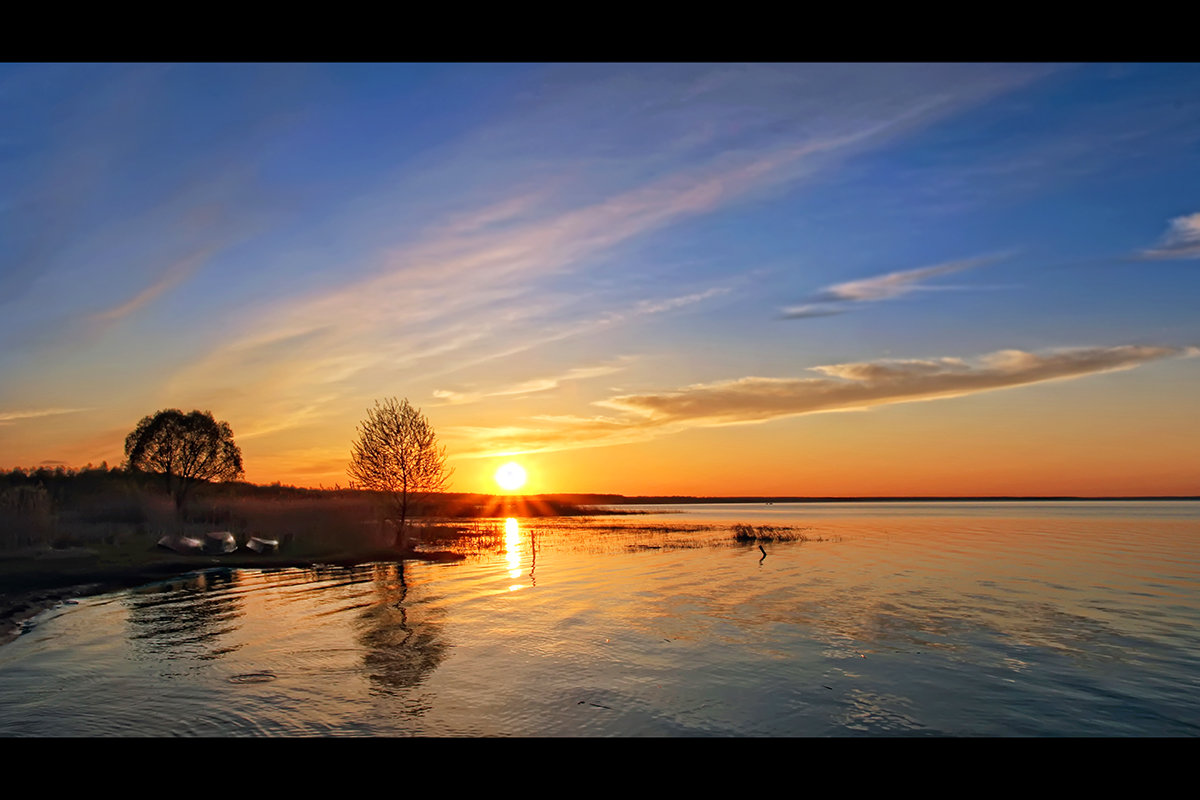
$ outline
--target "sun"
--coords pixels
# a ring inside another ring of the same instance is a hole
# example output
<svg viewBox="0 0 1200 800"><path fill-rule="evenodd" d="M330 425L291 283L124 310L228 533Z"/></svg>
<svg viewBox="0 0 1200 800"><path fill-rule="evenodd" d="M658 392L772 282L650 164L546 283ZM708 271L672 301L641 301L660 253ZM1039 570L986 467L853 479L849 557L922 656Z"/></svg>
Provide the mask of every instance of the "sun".
<svg viewBox="0 0 1200 800"><path fill-rule="evenodd" d="M509 462L500 467L495 473L494 478L497 484L503 489L507 491L512 491L521 488L525 483L527 478L527 474L524 468L514 462Z"/></svg>

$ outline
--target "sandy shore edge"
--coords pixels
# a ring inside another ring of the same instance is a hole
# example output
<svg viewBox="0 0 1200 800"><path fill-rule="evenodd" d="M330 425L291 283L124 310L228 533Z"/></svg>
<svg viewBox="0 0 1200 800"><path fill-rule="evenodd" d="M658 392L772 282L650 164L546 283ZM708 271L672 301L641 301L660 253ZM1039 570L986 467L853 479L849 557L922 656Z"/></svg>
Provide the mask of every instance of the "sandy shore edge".
<svg viewBox="0 0 1200 800"><path fill-rule="evenodd" d="M57 588L8 593L0 596L0 647L13 641L32 627L30 621L43 612L57 607L71 601L96 594L102 594L107 589L101 584L76 584L75 585Z"/></svg>

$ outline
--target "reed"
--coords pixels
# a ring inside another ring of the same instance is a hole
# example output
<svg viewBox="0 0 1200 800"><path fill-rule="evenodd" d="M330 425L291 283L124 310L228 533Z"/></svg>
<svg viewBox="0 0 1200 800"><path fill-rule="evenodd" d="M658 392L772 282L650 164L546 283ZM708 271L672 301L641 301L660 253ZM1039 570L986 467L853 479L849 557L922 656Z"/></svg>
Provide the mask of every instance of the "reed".
<svg viewBox="0 0 1200 800"><path fill-rule="evenodd" d="M799 529L789 526L755 526L739 522L732 527L733 537L736 542L747 544L797 541L804 542L813 539L805 533L809 528Z"/></svg>

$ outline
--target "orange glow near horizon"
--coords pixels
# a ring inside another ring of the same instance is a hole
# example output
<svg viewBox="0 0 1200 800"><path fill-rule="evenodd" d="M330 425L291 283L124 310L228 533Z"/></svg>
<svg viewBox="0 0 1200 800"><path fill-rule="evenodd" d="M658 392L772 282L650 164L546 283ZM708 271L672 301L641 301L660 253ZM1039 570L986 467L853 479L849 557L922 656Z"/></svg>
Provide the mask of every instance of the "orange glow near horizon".
<svg viewBox="0 0 1200 800"><path fill-rule="evenodd" d="M864 411L813 414L755 424L697 427L663 436L648 428L646 438L598 448L569 443L560 449L480 456L475 434L455 431L454 425L478 421L496 425L482 407L466 406L457 420L443 409L437 422L445 428L450 467L455 469L448 491L500 495L495 516L520 516L522 498L546 494L587 493L628 495L886 497L925 496L1200 496L1200 429L1192 405L1184 402L1200 385L1195 361L1184 359L1160 369L1171 381L1134 382L1135 371L943 400L897 404ZM236 440L242 448L248 483L323 488L347 485L345 430L238 436L239 431L253 428L232 416ZM51 426L1 425L6 466L36 467L44 456L77 469L88 463L120 464L125 425L87 436L87 418L64 415ZM496 477L511 463L525 472L525 481L518 489L504 489ZM78 447L53 444L58 435L81 437Z"/></svg>

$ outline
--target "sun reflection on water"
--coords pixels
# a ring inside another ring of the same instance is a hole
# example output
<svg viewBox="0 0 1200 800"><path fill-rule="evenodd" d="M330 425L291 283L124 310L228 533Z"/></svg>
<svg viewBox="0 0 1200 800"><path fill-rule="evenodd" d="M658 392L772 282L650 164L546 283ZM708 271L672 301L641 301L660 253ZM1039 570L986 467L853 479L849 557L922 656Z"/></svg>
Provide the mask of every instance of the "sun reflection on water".
<svg viewBox="0 0 1200 800"><path fill-rule="evenodd" d="M505 554L508 562L510 578L515 579L521 575L520 534L518 519L510 517L505 520ZM509 587L510 592L522 588L522 585L514 585Z"/></svg>

